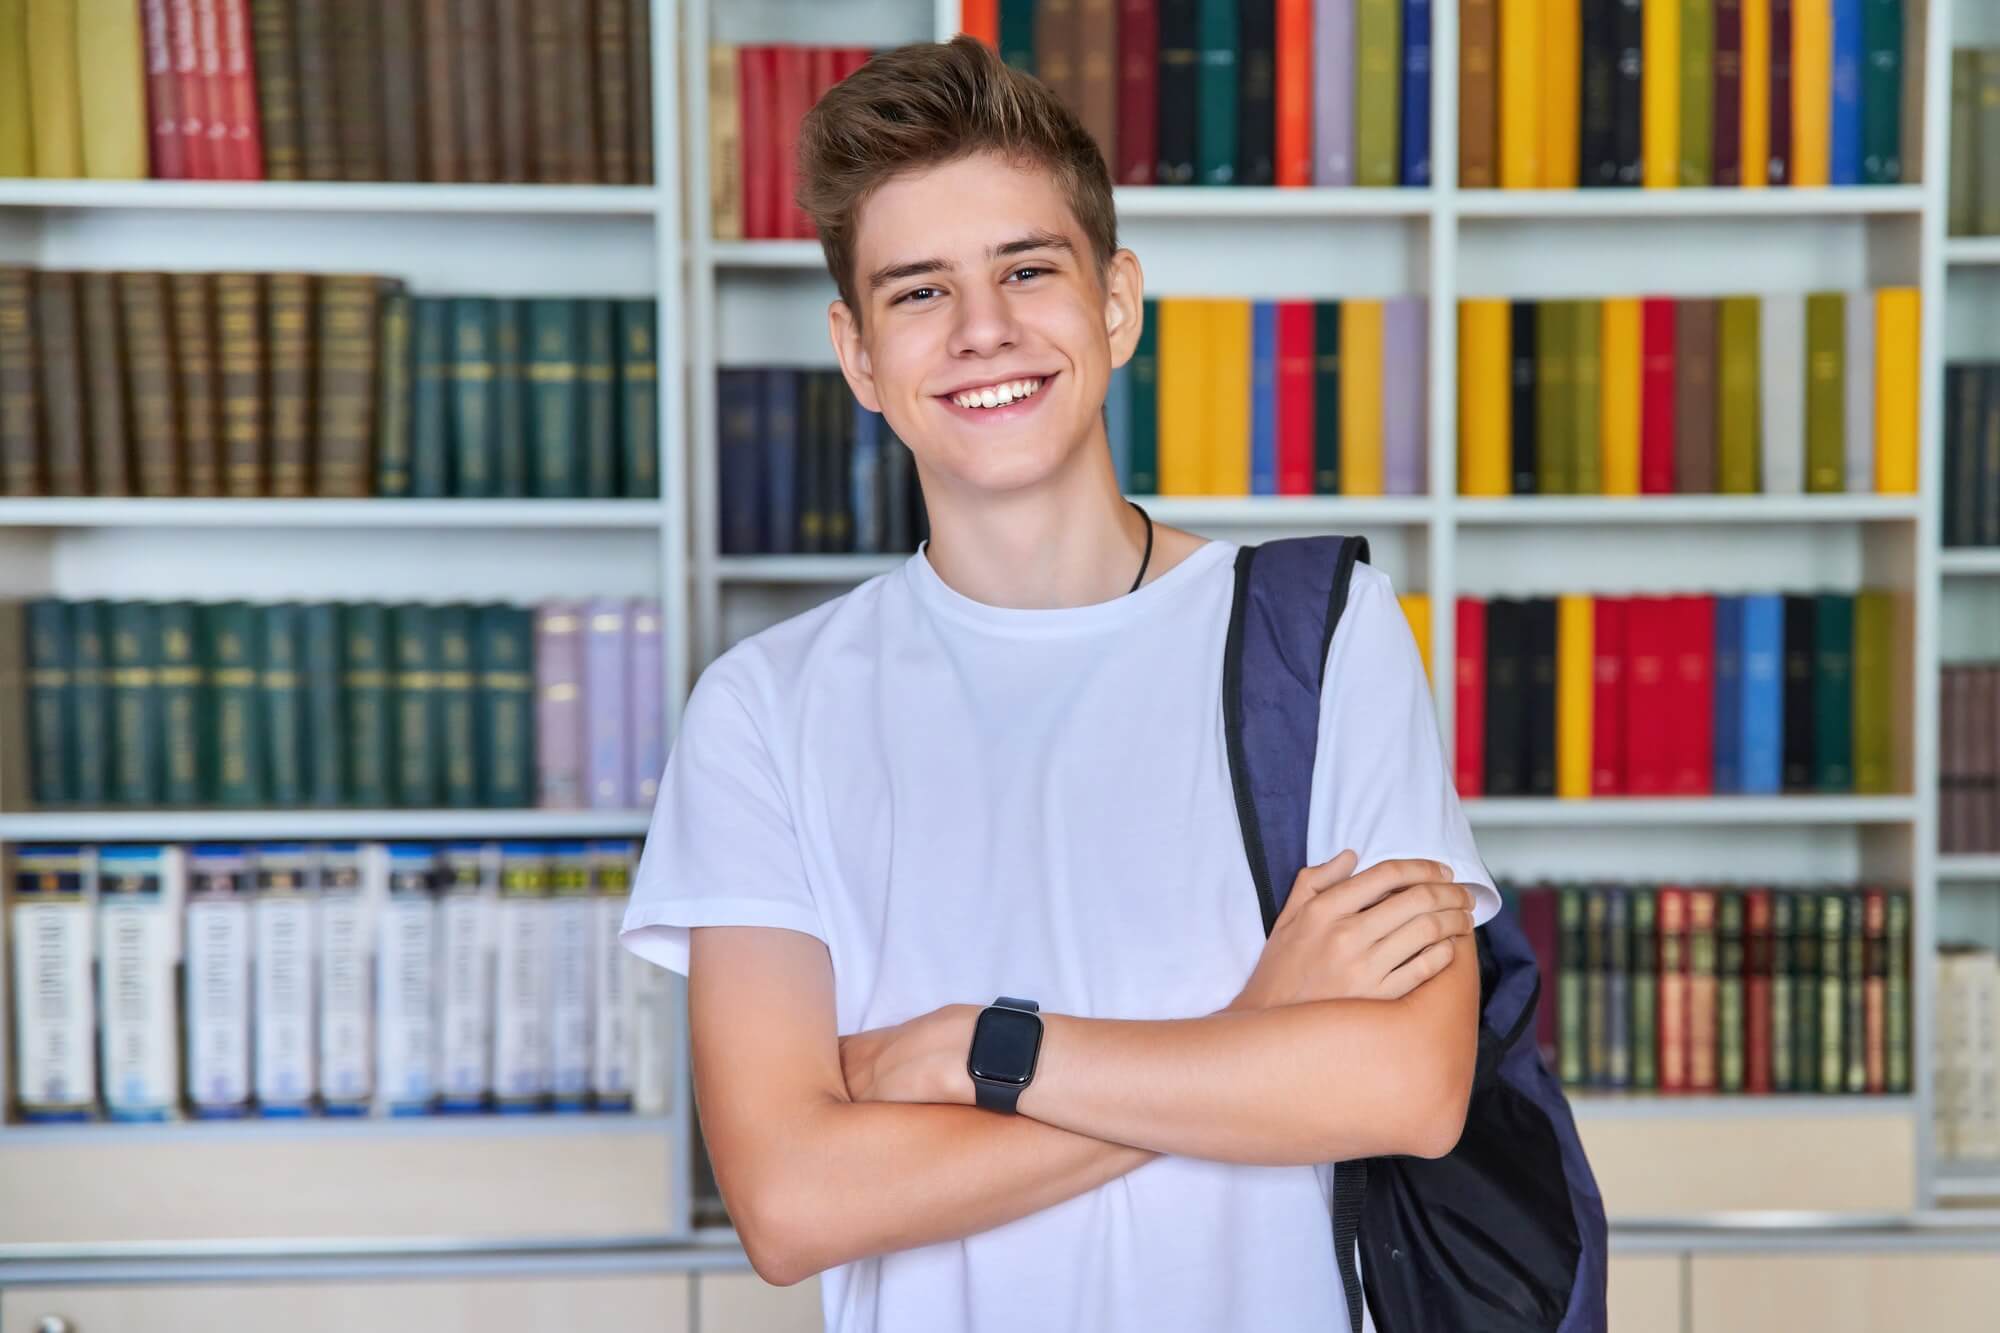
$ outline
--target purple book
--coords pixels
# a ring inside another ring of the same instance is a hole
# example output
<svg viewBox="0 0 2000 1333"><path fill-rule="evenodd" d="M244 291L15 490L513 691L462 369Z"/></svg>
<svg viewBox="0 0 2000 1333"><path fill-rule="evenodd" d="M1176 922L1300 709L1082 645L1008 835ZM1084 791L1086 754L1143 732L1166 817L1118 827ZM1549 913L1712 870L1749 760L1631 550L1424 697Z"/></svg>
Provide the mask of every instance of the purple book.
<svg viewBox="0 0 2000 1333"><path fill-rule="evenodd" d="M628 665L627 674L629 734L629 795L633 806L650 809L656 799L666 759L664 680L660 603L656 600L636 599L628 603Z"/></svg>
<svg viewBox="0 0 2000 1333"><path fill-rule="evenodd" d="M1384 493L1391 495L1416 495L1424 493L1427 444L1427 299L1419 295L1385 299L1383 306L1383 403Z"/></svg>
<svg viewBox="0 0 2000 1333"><path fill-rule="evenodd" d="M549 601L535 608L536 731L537 803L542 808L584 808L583 654L582 607L575 602Z"/></svg>
<svg viewBox="0 0 2000 1333"><path fill-rule="evenodd" d="M629 788L628 733L628 677L627 604L621 599L598 598L587 604L583 652L583 706L587 745L587 804L594 809L628 809L633 804Z"/></svg>
<svg viewBox="0 0 2000 1333"><path fill-rule="evenodd" d="M1355 0L1315 0L1313 19L1314 62L1313 81L1314 126L1313 185L1329 188L1354 185L1354 74Z"/></svg>

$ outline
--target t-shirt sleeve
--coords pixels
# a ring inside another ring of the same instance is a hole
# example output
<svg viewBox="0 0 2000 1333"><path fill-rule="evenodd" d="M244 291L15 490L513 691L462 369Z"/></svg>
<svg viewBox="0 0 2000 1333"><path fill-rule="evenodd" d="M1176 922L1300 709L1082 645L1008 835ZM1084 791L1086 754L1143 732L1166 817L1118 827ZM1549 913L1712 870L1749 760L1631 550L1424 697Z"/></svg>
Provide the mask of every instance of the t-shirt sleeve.
<svg viewBox="0 0 2000 1333"><path fill-rule="evenodd" d="M1421 656L1388 576L1370 565L1355 565L1348 600L1329 649L1322 694L1312 799L1331 837L1317 863L1349 847L1358 853L1357 870L1397 858L1427 858L1449 865L1454 881L1476 886L1475 924L1483 924L1499 911L1500 895L1481 859L1450 776Z"/></svg>
<svg viewBox="0 0 2000 1333"><path fill-rule="evenodd" d="M767 740L744 696L749 692L722 671L720 658L698 680L684 708L679 733L668 759L620 933L621 943L638 956L686 976L692 926L776 926L802 932L826 942L826 933L812 897L787 801Z"/></svg>

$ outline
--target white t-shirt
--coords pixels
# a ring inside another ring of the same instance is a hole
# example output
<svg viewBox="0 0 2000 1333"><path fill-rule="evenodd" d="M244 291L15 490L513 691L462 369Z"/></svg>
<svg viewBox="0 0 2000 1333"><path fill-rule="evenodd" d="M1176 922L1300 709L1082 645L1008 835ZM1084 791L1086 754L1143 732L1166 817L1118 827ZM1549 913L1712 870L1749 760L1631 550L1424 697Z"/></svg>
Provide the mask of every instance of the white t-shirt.
<svg viewBox="0 0 2000 1333"><path fill-rule="evenodd" d="M685 974L690 926L757 925L804 931L829 946L840 1035L891 1025L951 1003L983 1004L1002 994L1036 999L1046 1013L1122 1019L1197 1018L1227 1005L1255 969L1265 938L1230 784L1219 699L1237 544L1214 539L1138 590L1094 605L1051 609L995 608L952 590L920 550L897 569L736 644L701 674L684 711L623 925L623 942L640 956ZM1242 1165L1166 1155L1065 1202L978 1235L838 1266L821 1275L827 1328L835 1333L1208 1333L1225 1328L1331 1330L1346 1327L1329 1217L1331 1167ZM1438 859L1480 890L1476 919L1485 922L1500 905L1451 785L1419 656L1386 574L1357 564L1346 610L1329 650L1307 834L1312 864L1354 847L1361 868L1402 855Z"/></svg>

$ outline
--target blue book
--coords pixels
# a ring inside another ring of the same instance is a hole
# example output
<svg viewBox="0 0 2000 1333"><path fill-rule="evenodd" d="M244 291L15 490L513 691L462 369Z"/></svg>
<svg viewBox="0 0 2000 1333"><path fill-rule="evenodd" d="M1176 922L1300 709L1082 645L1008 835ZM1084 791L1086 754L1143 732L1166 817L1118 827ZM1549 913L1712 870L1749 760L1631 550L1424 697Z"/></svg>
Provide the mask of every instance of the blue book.
<svg viewBox="0 0 2000 1333"><path fill-rule="evenodd" d="M765 372L764 435L766 446L764 481L765 520L762 550L771 554L793 554L801 550L799 496L801 372L796 369L774 368Z"/></svg>
<svg viewBox="0 0 2000 1333"><path fill-rule="evenodd" d="M1272 301L1252 302L1252 350L1250 495L1274 495L1278 493L1277 476L1277 304Z"/></svg>
<svg viewBox="0 0 2000 1333"><path fill-rule="evenodd" d="M1757 594L1743 597L1741 637L1741 702L1738 710L1741 740L1740 789L1741 794L1775 794L1780 790L1783 750L1784 601L1781 594Z"/></svg>
<svg viewBox="0 0 2000 1333"><path fill-rule="evenodd" d="M760 417L764 393L763 372L756 369L723 369L718 372L718 477L720 549L723 554L754 554L762 551L760 466L765 447Z"/></svg>
<svg viewBox="0 0 2000 1333"><path fill-rule="evenodd" d="M1130 394L1133 375L1133 360L1129 358L1125 365L1115 368L1111 374L1107 392L1105 411L1107 437L1117 485L1121 494L1130 494L1132 406Z"/></svg>
<svg viewBox="0 0 2000 1333"><path fill-rule="evenodd" d="M1402 26L1404 63L1401 83L1400 146L1401 156L1400 185L1422 187L1431 184L1430 123L1431 69L1431 0L1403 0Z"/></svg>
<svg viewBox="0 0 2000 1333"><path fill-rule="evenodd" d="M883 550L883 508L880 502L882 437L883 424L881 416L853 400L853 438L849 472L850 500L854 525L852 550L859 552L878 552Z"/></svg>
<svg viewBox="0 0 2000 1333"><path fill-rule="evenodd" d="M1717 794L1728 794L1740 791L1741 771L1741 661L1743 597L1718 594L1714 599L1713 740L1713 791Z"/></svg>
<svg viewBox="0 0 2000 1333"><path fill-rule="evenodd" d="M1861 75L1864 45L1862 35L1863 0L1831 0L1832 34L1830 153L1829 183L1834 186L1856 185L1861 182L1862 128Z"/></svg>

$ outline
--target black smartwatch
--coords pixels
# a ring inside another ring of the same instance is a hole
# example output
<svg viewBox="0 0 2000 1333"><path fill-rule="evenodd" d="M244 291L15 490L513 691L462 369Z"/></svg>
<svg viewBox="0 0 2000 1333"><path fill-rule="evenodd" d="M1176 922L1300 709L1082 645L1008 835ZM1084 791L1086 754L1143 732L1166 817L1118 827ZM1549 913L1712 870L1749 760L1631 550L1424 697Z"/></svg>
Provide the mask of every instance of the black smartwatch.
<svg viewBox="0 0 2000 1333"><path fill-rule="evenodd" d="M1018 1098L1033 1078L1044 1028L1036 1001L1002 996L979 1013L966 1068L975 1085L978 1106L1010 1114L1016 1113Z"/></svg>

